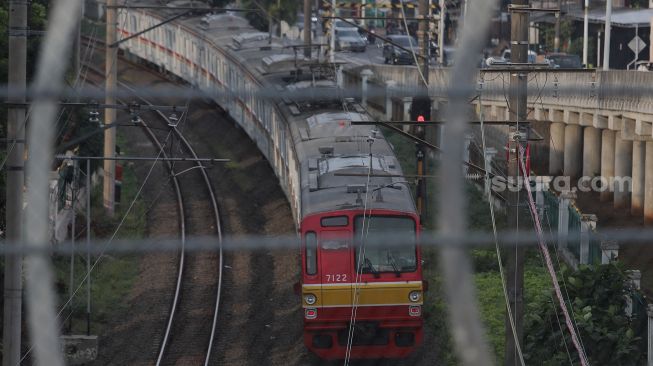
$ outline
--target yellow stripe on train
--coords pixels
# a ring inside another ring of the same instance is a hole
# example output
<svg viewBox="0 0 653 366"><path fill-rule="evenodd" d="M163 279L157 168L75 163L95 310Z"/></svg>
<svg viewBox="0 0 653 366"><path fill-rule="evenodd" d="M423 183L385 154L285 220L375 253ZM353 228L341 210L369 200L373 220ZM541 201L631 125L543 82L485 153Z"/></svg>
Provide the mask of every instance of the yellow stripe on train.
<svg viewBox="0 0 653 366"><path fill-rule="evenodd" d="M383 282L361 283L346 283L306 285L302 286L303 307L344 307L351 306L354 299L359 306L381 306L404 305L421 305L423 301L422 281L406 281L402 282ZM409 295L413 292L419 292L419 297L417 301L411 301ZM310 304L306 301L309 294L313 294L316 298L314 303Z"/></svg>

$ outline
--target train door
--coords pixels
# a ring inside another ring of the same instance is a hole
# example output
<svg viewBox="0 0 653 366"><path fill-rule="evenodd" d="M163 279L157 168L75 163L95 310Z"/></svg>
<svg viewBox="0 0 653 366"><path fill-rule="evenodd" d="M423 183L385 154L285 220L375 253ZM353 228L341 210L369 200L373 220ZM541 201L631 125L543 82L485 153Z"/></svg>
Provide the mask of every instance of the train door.
<svg viewBox="0 0 653 366"><path fill-rule="evenodd" d="M351 256L352 241L350 232L345 230L324 230L320 232L320 254L318 258L320 262L322 290L322 306L351 306L351 284L352 280L351 276L352 270L351 265L352 261Z"/></svg>

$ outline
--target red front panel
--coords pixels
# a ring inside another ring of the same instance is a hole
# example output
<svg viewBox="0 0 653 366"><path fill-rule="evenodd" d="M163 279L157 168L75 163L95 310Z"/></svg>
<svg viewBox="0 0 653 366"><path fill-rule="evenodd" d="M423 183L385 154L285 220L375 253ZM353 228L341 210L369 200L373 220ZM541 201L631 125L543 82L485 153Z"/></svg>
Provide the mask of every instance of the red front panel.
<svg viewBox="0 0 653 366"><path fill-rule="evenodd" d="M357 261L367 256L357 252L353 243L356 237L354 221L363 214L361 210L349 210L316 215L305 218L301 226L302 238L308 233L314 233L319 242L315 255L318 269L307 274L307 247L302 245L302 277L303 291L316 294L319 299L315 305L303 304L305 309L310 309L318 315L313 319L305 319L305 346L322 358L337 359L345 357L348 343L352 342L351 358L394 358L405 357L421 344L423 338L421 308L421 300L413 306L406 299L410 289L406 286L417 286L418 291L422 289L421 258L419 248L415 248L412 259L416 265L408 270L401 267L405 259L399 255L392 259L392 268L401 270L399 274L378 264L374 272L356 273ZM389 211L372 211L371 216L411 218L414 222L415 238L419 235L419 220L416 215ZM356 283L365 284L368 292L371 286L378 286L379 290L359 299L352 290L363 286ZM353 341L350 335L353 301L356 305ZM367 252L375 264L379 259L374 257L374 250ZM409 307L418 312L417 316L409 314ZM378 304L373 303L376 298L380 299ZM336 219L344 216L346 220ZM328 225L336 223L337 227Z"/></svg>

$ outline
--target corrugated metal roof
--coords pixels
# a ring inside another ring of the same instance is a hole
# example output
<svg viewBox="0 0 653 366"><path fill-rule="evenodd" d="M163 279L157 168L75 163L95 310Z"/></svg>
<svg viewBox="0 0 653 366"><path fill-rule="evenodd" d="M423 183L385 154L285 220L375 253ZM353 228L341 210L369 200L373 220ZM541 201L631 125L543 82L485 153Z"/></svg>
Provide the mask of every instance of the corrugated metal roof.
<svg viewBox="0 0 653 366"><path fill-rule="evenodd" d="M651 18L653 18L653 9L638 9L626 8L624 9L613 9L611 18L611 22L613 26L629 28L642 27L650 27L651 22ZM605 9L598 8L589 11L588 16L588 21L591 23L605 24ZM569 11L566 16L573 19L582 21L584 18L584 13L582 9Z"/></svg>

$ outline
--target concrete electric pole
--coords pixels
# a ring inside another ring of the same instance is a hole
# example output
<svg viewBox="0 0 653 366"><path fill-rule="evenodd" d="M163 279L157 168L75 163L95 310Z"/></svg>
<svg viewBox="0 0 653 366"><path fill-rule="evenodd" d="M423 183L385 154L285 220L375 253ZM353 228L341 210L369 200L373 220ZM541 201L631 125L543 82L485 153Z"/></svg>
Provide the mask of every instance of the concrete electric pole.
<svg viewBox="0 0 653 366"><path fill-rule="evenodd" d="M105 59L106 96L105 103L109 105L115 104L115 94L117 83L117 46L109 47L116 42L117 26L117 17L116 0L107 0L106 17L106 55ZM114 215L114 206L115 184L114 180L115 170L115 161L111 160L105 160L103 166L104 170L103 185L103 201L106 212L110 217ZM115 156L115 150L116 128L110 128L105 130L104 135L104 157L111 158ZM116 110L108 107L105 111L105 124L113 124L116 119Z"/></svg>
<svg viewBox="0 0 653 366"><path fill-rule="evenodd" d="M561 14L560 12L556 12L555 19L555 29L554 48L554 52L560 52L560 30ZM557 0L557 8L561 10L561 0Z"/></svg>
<svg viewBox="0 0 653 366"><path fill-rule="evenodd" d="M304 50L304 56L310 59L312 51L311 47L312 29L312 10L311 12L312 0L304 0L304 45L306 46Z"/></svg>
<svg viewBox="0 0 653 366"><path fill-rule="evenodd" d="M440 66L444 66L444 47L446 30L445 29L446 5L446 1L442 0L439 0L440 6L440 15L438 29L438 45L439 49L438 62Z"/></svg>
<svg viewBox="0 0 653 366"><path fill-rule="evenodd" d="M610 68L610 54L611 32L611 26L612 4L612 0L606 0L605 32L603 52L603 70L608 71Z"/></svg>
<svg viewBox="0 0 653 366"><path fill-rule="evenodd" d="M524 269L523 265L524 255L524 247L515 243L506 249L506 279L510 308L515 328L513 333L509 315L506 312L505 329L505 366L515 366L521 364L517 349L517 341L521 346L523 338L523 307ZM512 72L510 78L510 97L509 102L510 120L518 123L510 128L508 146L508 180L519 186L520 175L520 148L525 147L528 137L529 128L525 121L527 116L527 73L519 71L519 67ZM527 9L520 10L520 8L528 8L529 4L528 0L514 0L511 11L511 62L521 64L528 63L529 37L529 14ZM508 192L508 207L507 211L509 228L517 230L519 217L521 213L519 207L519 192L513 189Z"/></svg>
<svg viewBox="0 0 653 366"><path fill-rule="evenodd" d="M7 163L6 208L6 242L10 245L16 246L21 245L23 228L22 219L24 176L24 148L26 115L24 106L10 106L8 108L8 127L7 134L9 150ZM4 286L3 345L3 366L20 365L21 347L22 287L22 278L23 258L21 254L6 255ZM9 2L8 63L8 90L15 93L7 99L9 103L25 103L27 47L27 2L22 0L15 0Z"/></svg>
<svg viewBox="0 0 653 366"><path fill-rule="evenodd" d="M588 66L588 36L589 38L588 22L589 0L584 0L584 13L583 36L583 63L587 69Z"/></svg>

